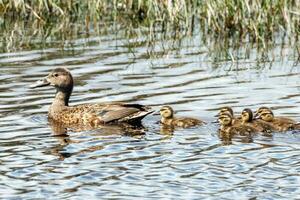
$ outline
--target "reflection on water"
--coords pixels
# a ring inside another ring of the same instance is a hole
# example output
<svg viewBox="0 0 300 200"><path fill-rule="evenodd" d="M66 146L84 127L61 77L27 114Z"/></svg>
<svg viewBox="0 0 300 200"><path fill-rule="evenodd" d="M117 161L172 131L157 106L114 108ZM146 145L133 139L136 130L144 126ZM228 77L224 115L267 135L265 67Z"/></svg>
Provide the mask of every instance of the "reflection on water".
<svg viewBox="0 0 300 200"><path fill-rule="evenodd" d="M92 35L88 38L68 41L73 44L62 49L49 44L49 48L7 53L0 54L0 150L0 193L2 198L46 198L50 196L58 198L82 198L86 196L112 198L139 199L144 196L155 198L193 198L230 199L237 196L241 199L290 199L299 196L300 152L300 134L296 131L282 134L276 133L270 136L255 135L227 140L223 140L218 134L218 125L214 123L216 111L222 106L231 105L238 114L245 107L256 109L261 106L271 106L276 114L300 120L299 81L299 66L294 55L294 50L287 46L277 46L262 59L255 59L256 49L252 48L233 53L235 57L234 62L230 59L213 55L201 44L198 35L182 39L178 45L166 40L163 44L156 42L150 52L146 44L147 38L139 37L128 39L106 35L100 37ZM157 110L164 104L172 105L179 115L197 117L209 123L206 125L189 129L173 129L159 125L159 115L147 116L143 122L143 128L137 129L125 126L108 126L93 130L87 130L76 127L65 127L47 121L47 111L55 92L50 88L35 90L26 89L31 83L45 76L52 68L66 66L74 73L75 87L71 100L71 104L117 101L133 102L150 105Z"/></svg>

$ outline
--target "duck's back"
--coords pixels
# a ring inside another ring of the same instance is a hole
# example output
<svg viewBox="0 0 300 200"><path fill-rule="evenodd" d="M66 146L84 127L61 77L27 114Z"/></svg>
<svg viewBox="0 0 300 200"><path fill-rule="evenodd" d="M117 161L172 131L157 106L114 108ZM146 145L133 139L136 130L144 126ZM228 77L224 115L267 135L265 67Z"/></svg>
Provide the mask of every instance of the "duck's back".
<svg viewBox="0 0 300 200"><path fill-rule="evenodd" d="M257 129L251 126L245 125L239 125L237 126L232 126L230 130L232 133L230 134L235 135L245 135L253 133L255 133L260 132Z"/></svg>
<svg viewBox="0 0 300 200"><path fill-rule="evenodd" d="M172 121L172 125L174 126L186 128L199 125L203 124L204 122L200 120L193 118L185 117L181 117L183 118L176 118Z"/></svg>
<svg viewBox="0 0 300 200"><path fill-rule="evenodd" d="M248 127L252 127L250 128L254 130L257 132L264 132L264 128L259 124L255 122L257 121L253 121L251 122L247 122L242 124Z"/></svg>
<svg viewBox="0 0 300 200"><path fill-rule="evenodd" d="M293 120L288 118L280 117L276 117L272 122L273 125L280 131L286 131L292 129L294 124L296 124L296 121Z"/></svg>
<svg viewBox="0 0 300 200"><path fill-rule="evenodd" d="M49 113L49 117L53 119L62 123L69 124L75 124L73 123L79 124L95 126L99 124L103 124L115 122L120 122L137 123L147 115L153 112L149 107L144 106L137 104L110 103L108 104L83 104L75 106L65 106L58 110L52 109L50 108Z"/></svg>
<svg viewBox="0 0 300 200"><path fill-rule="evenodd" d="M269 133L267 132L279 131L277 130L278 128L271 123L269 122L264 121L260 119L257 119L253 121L253 123L256 127L260 127L261 128L261 132L266 132Z"/></svg>
<svg viewBox="0 0 300 200"><path fill-rule="evenodd" d="M294 120L286 117L276 117L274 118L282 123L286 123L293 124L298 123Z"/></svg>

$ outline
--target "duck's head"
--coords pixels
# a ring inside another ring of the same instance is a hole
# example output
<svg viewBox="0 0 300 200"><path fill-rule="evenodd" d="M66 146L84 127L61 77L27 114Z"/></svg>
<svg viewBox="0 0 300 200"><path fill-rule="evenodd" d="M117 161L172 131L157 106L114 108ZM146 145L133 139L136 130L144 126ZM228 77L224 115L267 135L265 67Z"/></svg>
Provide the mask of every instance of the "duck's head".
<svg viewBox="0 0 300 200"><path fill-rule="evenodd" d="M234 116L233 109L230 107L227 106L225 107L220 108L219 113L215 116L217 117L221 116L223 114L228 114L232 116Z"/></svg>
<svg viewBox="0 0 300 200"><path fill-rule="evenodd" d="M224 113L220 115L218 119L218 122L223 126L228 126L232 124L233 116L228 113Z"/></svg>
<svg viewBox="0 0 300 200"><path fill-rule="evenodd" d="M251 109L247 108L243 110L241 114L241 118L243 122L251 122L253 119L253 113Z"/></svg>
<svg viewBox="0 0 300 200"><path fill-rule="evenodd" d="M160 115L164 118L172 118L174 114L174 113L173 109L169 106L163 106L160 110Z"/></svg>
<svg viewBox="0 0 300 200"><path fill-rule="evenodd" d="M55 69L49 73L49 75L30 86L30 88L34 88L47 86L49 85L53 86L58 90L63 91L67 91L71 92L73 88L73 78L70 72L65 68L57 68Z"/></svg>
<svg viewBox="0 0 300 200"><path fill-rule="evenodd" d="M262 112L259 117L261 119L267 122L269 122L273 121L274 117L274 115L272 111L268 112Z"/></svg>
<svg viewBox="0 0 300 200"><path fill-rule="evenodd" d="M268 107L262 106L264 107L260 107L255 113L254 118L260 118L258 117L262 114L260 113L267 112L272 112L272 110Z"/></svg>
<svg viewBox="0 0 300 200"><path fill-rule="evenodd" d="M269 122L273 121L274 117L274 115L271 109L267 108L263 109L262 109L256 114L256 118L258 119L262 119L264 121Z"/></svg>

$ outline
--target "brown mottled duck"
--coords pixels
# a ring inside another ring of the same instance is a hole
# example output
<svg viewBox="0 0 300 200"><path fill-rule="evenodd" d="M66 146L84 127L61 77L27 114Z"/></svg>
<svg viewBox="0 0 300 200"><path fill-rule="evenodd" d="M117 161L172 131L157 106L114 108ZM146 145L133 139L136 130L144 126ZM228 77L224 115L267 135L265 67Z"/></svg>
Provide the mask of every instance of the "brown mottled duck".
<svg viewBox="0 0 300 200"><path fill-rule="evenodd" d="M294 129L294 125L298 123L294 120L289 118L283 117L275 117L274 114L270 108L266 107L262 107L257 110L256 115L255 117L269 123L273 126L276 131L285 131L289 130Z"/></svg>
<svg viewBox="0 0 300 200"><path fill-rule="evenodd" d="M219 122L221 126L220 127L220 132L228 137L231 137L235 135L248 135L252 133L256 133L259 132L259 129L254 128L256 127L249 126L245 124L233 124L233 116L228 113L223 113L225 114L220 115L218 119Z"/></svg>
<svg viewBox="0 0 300 200"><path fill-rule="evenodd" d="M232 108L228 106L224 106L226 107L221 107L218 114L219 115L226 113L228 113L232 115L233 117L234 115L234 113Z"/></svg>
<svg viewBox="0 0 300 200"><path fill-rule="evenodd" d="M69 99L71 95L73 88L73 78L70 72L65 68L57 68L50 72L48 76L32 85L29 87L34 88L48 86L53 86L56 90L56 94L53 102L51 106L49 107L48 116L50 119L64 124L73 124L86 125L94 127L101 124L115 123L120 122L124 122L133 124L137 124L147 115L153 112L150 107L137 104L114 103L110 103L82 104L73 106L69 106Z"/></svg>
<svg viewBox="0 0 300 200"><path fill-rule="evenodd" d="M254 119L253 113L251 109L247 108L246 108L242 111L241 116L241 123L244 125L250 126L256 129L260 132L271 133L269 132L276 131L276 127L275 127L270 123L267 122L260 119Z"/></svg>
<svg viewBox="0 0 300 200"><path fill-rule="evenodd" d="M204 124L204 122L198 119L187 117L182 117L178 118L174 116L174 110L169 106L163 106L160 110L161 119L161 123L164 125L186 128Z"/></svg>
<svg viewBox="0 0 300 200"><path fill-rule="evenodd" d="M228 114L232 116L232 124L236 125L241 124L241 119L234 116L234 113L232 108L228 106L224 106L226 107L221 107L218 113L217 117L219 117L224 114Z"/></svg>

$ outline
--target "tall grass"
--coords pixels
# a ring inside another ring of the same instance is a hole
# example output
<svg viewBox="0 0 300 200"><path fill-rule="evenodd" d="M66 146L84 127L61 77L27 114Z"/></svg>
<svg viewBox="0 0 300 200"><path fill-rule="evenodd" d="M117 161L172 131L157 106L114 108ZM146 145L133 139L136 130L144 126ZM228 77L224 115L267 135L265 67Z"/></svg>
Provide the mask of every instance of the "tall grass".
<svg viewBox="0 0 300 200"><path fill-rule="evenodd" d="M66 31L75 34L77 30L72 30L75 24L81 24L85 32L89 32L90 29L97 30L102 27L105 22L117 22L120 24L126 24L126 27L146 27L151 30L158 27L163 31L170 31L184 35L193 33L196 26L204 34L204 38L208 37L222 40L235 41L252 41L261 44L265 46L267 41L272 41L279 35L295 42L299 40L300 28L300 0L263 0L190 0L0 0L0 35L8 37L27 28L34 27L34 32L50 36L56 35L58 31ZM14 32L5 32L13 28ZM65 32L60 35L66 37ZM53 27L49 32L49 27ZM12 23L15 27L11 28ZM18 24L23 24L18 27Z"/></svg>
<svg viewBox="0 0 300 200"><path fill-rule="evenodd" d="M207 31L217 35L223 35L228 36L236 34L242 38L248 36L257 41L261 40L262 41L267 38L271 38L275 36L274 34L279 31L290 36L298 36L300 32L300 1L294 0L267 0L263 1L257 0L232 0L218 1L208 0L200 6L201 11L200 12L201 19L203 26L208 25Z"/></svg>

